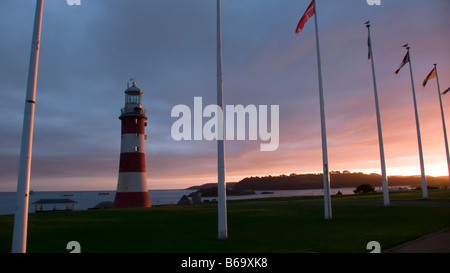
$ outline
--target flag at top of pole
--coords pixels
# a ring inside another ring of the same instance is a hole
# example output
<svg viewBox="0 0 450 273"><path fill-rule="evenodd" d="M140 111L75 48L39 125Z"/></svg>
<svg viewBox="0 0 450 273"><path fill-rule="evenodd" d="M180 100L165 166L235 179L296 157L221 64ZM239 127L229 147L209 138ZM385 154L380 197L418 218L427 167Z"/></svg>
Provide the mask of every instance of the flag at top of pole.
<svg viewBox="0 0 450 273"><path fill-rule="evenodd" d="M449 88L442 92L442 95L444 95L450 91L450 86Z"/></svg>
<svg viewBox="0 0 450 273"><path fill-rule="evenodd" d="M310 3L310 4L302 17L299 22L295 31L296 34L299 34L301 30L303 30L305 24L315 13L315 5L314 0Z"/></svg>
<svg viewBox="0 0 450 273"><path fill-rule="evenodd" d="M332 217L331 203L330 190L330 180L328 164L327 142L325 118L324 103L323 89L322 78L321 66L320 51L318 31L317 14L316 5L315 0L312 1L297 25L295 33L296 31L297 35L303 29L306 22L314 15L315 22L316 42L317 59L318 67L318 78L319 86L320 106L321 127L322 141L322 148L323 170L323 178L324 200L325 219L331 219Z"/></svg>
<svg viewBox="0 0 450 273"><path fill-rule="evenodd" d="M438 95L440 106L442 123L443 127L443 133L445 145L445 150L446 154L448 171L449 177L449 187L450 185L450 157L449 146L446 127L444 114L442 101L438 75L437 68L437 64L434 64L434 67L422 83L423 87L425 87L429 79L436 78L437 87ZM445 94L450 89L448 89L441 94Z"/></svg>
<svg viewBox="0 0 450 273"><path fill-rule="evenodd" d="M422 84L423 87L425 87L428 81L431 79L436 77L436 67L434 67L430 73L429 73L425 79Z"/></svg>
<svg viewBox="0 0 450 273"><path fill-rule="evenodd" d="M401 69L405 64L409 63L409 53L406 53L405 57L403 58L402 62L399 67L395 72L395 74L398 74Z"/></svg>
<svg viewBox="0 0 450 273"><path fill-rule="evenodd" d="M418 143L419 155L421 174L421 180L423 197L424 199L428 198L428 194L426 178L425 171L422 145L420 129L418 111L416 98L412 67L410 53L410 48L408 44L403 45L403 47L406 48L407 52L401 63L399 68L395 72L395 74L398 74L401 68L407 63L409 63L410 70L411 82L415 114L416 127Z"/></svg>

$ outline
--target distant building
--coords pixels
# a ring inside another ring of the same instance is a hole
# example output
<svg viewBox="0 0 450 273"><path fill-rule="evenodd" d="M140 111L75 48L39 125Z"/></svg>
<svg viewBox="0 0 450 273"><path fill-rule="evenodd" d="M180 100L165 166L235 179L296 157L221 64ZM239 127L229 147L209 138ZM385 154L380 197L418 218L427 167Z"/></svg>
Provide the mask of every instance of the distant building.
<svg viewBox="0 0 450 273"><path fill-rule="evenodd" d="M201 196L201 192L197 191L187 195L183 195L179 201L178 201L177 205L184 205L197 204L202 203Z"/></svg>
<svg viewBox="0 0 450 273"><path fill-rule="evenodd" d="M190 200L188 196L185 195L184 194L178 202L177 205L188 205L193 204L192 200Z"/></svg>
<svg viewBox="0 0 450 273"><path fill-rule="evenodd" d="M41 199L32 203L33 204L35 205L35 212L47 211L64 210L73 210L74 208L75 203L77 203L76 201L69 199L64 198L60 198L58 199Z"/></svg>
<svg viewBox="0 0 450 273"><path fill-rule="evenodd" d="M190 194L191 198L192 196L192 201L194 204L198 204L202 202L201 197L201 192L197 191Z"/></svg>

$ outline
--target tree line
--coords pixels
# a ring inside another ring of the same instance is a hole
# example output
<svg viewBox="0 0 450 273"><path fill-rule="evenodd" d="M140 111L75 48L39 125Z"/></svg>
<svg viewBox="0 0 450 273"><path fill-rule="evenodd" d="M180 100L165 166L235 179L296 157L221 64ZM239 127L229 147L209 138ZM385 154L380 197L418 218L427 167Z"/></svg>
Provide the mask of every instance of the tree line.
<svg viewBox="0 0 450 273"><path fill-rule="evenodd" d="M323 188L323 173L301 174L291 173L293 174L287 175L271 176L271 175L259 177L260 176L244 178L233 186L233 190L287 190ZM330 171L330 185L332 188L351 187L356 187L362 184L367 184L376 187L382 187L381 175L375 173L367 174L359 172L341 171ZM404 186L409 185L415 187L421 187L421 176L388 176L388 182L389 186ZM449 180L447 176L435 177L431 176L427 176L427 185L435 187L444 186L448 186Z"/></svg>

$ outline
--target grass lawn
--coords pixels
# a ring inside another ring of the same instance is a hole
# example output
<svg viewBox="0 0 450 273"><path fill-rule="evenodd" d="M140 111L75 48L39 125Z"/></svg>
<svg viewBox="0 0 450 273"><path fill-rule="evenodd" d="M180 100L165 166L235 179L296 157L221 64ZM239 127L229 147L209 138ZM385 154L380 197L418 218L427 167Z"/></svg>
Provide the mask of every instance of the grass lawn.
<svg viewBox="0 0 450 273"><path fill-rule="evenodd" d="M65 247L69 241L78 241L81 246L81 252L148 252L159 253L182 252L188 253L231 252L369 252L366 248L368 241L379 241L382 251L421 236L450 227L450 206L434 206L426 205L429 200L421 200L425 205L393 205L386 207L379 205L348 205L344 203L333 206L333 220L324 220L323 204L279 203L281 201L323 200L321 197L296 197L294 198L275 198L228 202L228 226L229 238L225 240L217 240L217 208L215 204L183 206L167 206L133 209L120 209L37 213L29 215L27 252L68 252ZM10 252L13 222L13 215L0 216L0 252ZM367 195L333 197L333 204L346 200L382 200L382 194L365 194ZM450 202L450 190L430 190L430 201ZM421 192L391 193L391 200L420 200ZM261 200L265 201L257 205L253 204Z"/></svg>

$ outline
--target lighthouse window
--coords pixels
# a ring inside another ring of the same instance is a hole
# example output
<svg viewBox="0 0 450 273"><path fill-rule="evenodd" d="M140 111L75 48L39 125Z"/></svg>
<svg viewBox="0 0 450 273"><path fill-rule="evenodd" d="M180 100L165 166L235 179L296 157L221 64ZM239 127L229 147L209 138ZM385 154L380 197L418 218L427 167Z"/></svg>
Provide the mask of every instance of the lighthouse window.
<svg viewBox="0 0 450 273"><path fill-rule="evenodd" d="M140 103L139 95L127 95L126 98L126 103L129 104L140 104L139 101Z"/></svg>
<svg viewBox="0 0 450 273"><path fill-rule="evenodd" d="M137 146L135 146L135 152L138 152L139 151L139 147Z"/></svg>

